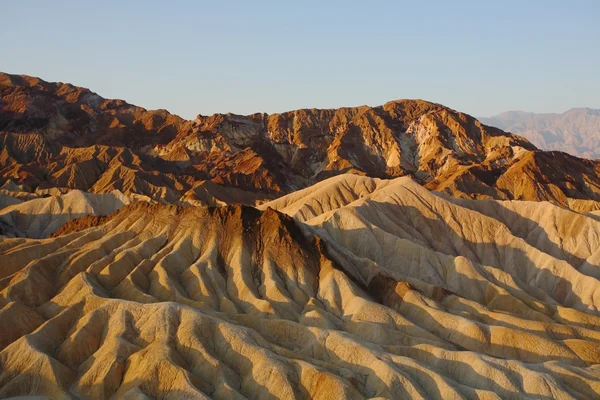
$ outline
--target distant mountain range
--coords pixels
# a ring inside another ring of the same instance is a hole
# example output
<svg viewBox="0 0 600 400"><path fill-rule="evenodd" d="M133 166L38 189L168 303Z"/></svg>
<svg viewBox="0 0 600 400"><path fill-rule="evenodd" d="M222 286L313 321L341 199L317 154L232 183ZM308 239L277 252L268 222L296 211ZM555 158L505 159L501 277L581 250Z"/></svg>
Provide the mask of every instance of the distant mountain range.
<svg viewBox="0 0 600 400"><path fill-rule="evenodd" d="M561 114L549 113L534 113L518 111L511 111L487 118L478 118L481 122L524 137L543 150L560 150L580 157L596 159L600 157L600 109L582 108L573 108Z"/></svg>

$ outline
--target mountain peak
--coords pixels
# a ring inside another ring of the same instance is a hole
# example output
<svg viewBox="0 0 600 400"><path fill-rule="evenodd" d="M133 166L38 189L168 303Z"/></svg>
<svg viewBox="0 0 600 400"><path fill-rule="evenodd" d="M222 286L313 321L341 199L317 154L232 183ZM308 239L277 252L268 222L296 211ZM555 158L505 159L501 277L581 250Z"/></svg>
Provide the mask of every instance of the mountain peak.
<svg viewBox="0 0 600 400"><path fill-rule="evenodd" d="M473 117L433 102L407 99L394 100L377 107L364 106L333 109L303 109L274 114L239 115L230 113L207 116L199 115L191 122L163 110L146 110L119 100L104 99L88 90L65 84L48 83L38 79L4 74L0 86L0 95L3 100L0 116L0 141L5 149L0 160L6 173L2 177L32 191L54 188L100 192L119 190L126 194L167 202L207 201L216 204L225 199L235 198L250 203L299 189L332 176L348 173L384 178L410 176L426 187L462 197L509 199L538 199L541 192L549 200L564 204L567 198L600 200L584 171L597 168L574 158L560 158L561 162L577 166L568 181L549 170L533 165L535 158L526 156L538 150L524 138L482 124ZM224 190L209 185L195 186L198 181L212 182ZM512 180L517 174L524 174L517 187ZM541 191L535 188L542 183L549 187Z"/></svg>

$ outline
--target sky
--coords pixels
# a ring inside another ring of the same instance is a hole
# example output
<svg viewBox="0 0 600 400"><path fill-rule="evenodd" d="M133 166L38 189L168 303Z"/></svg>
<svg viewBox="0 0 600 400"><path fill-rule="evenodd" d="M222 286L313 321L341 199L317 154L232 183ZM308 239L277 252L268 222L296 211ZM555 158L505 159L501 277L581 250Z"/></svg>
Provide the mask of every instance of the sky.
<svg viewBox="0 0 600 400"><path fill-rule="evenodd" d="M155 1L7 0L0 2L0 71L36 76L48 81L67 82L88 88L106 98L119 98L148 109L164 108L190 120L198 114L280 112L301 108L335 108L344 106L379 105L394 99L417 98L437 102L478 117L490 116L505 111L562 112L574 107L600 108L600 1L596 0L360 1L284 1Z"/></svg>

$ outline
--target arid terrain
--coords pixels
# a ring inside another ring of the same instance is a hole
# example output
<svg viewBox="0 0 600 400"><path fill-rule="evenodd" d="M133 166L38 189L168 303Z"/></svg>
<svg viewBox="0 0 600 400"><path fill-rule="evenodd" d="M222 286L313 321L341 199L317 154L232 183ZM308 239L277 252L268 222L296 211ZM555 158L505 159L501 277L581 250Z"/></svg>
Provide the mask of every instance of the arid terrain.
<svg viewBox="0 0 600 400"><path fill-rule="evenodd" d="M483 124L466 114L422 100L398 100L379 107L298 110L280 114L199 116L191 122L163 110L150 111L67 84L46 82L33 77L0 74L0 397L33 396L56 399L309 399L367 398L464 399L599 399L600 393L600 163L556 151L541 151L526 139Z"/></svg>
<svg viewBox="0 0 600 400"><path fill-rule="evenodd" d="M119 191L126 195L170 204L236 202L247 204L279 196L307 187L331 176L350 173L386 179L409 175L425 187L457 197L509 200L549 200L565 206L572 199L600 201L600 164L558 152L541 151L525 139L482 124L472 117L440 105L419 100L393 101L379 107L361 107L326 110L307 109L275 114L198 116L194 121L187 121L164 110L148 111L119 100L107 100L88 90L67 84L46 82L32 77L0 74L0 184L11 182L31 193L52 194L74 189L95 193Z"/></svg>
<svg viewBox="0 0 600 400"><path fill-rule="evenodd" d="M484 123L514 133L521 135L529 140L539 148L546 150L560 150L581 157L592 159L600 159L600 110L588 108L574 108L560 114L550 113L533 113L517 111L506 112L492 117L479 119Z"/></svg>

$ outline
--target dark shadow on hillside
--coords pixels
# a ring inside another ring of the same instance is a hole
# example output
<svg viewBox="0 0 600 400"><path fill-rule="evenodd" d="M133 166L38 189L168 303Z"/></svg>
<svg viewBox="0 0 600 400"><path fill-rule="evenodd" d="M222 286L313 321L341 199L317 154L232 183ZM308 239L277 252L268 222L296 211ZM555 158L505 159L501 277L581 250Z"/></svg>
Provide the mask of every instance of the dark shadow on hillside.
<svg viewBox="0 0 600 400"><path fill-rule="evenodd" d="M501 269L508 273L519 282L523 284L522 290L531 285L536 286L535 281L539 281L538 273L542 274L552 283L551 287L541 289L558 303L568 307L572 307L598 316L598 310L590 308L584 304L579 294L573 292L573 285L565 278L555 275L548 269L541 269L521 250L513 247L491 243L480 243L467 240L460 235L445 221L444 217L428 207L428 211L437 215L438 219L432 219L424 216L420 210L412 206L408 206L371 201L366 205L357 207L356 212L387 233L395 235L394 228L401 226L403 230L410 229L412 234L417 235L417 240L409 239L420 245L425 245L432 250L455 257L462 256L474 263L490 266ZM398 267L401 271L401 260L398 260ZM353 232L354 235L360 236L360 232ZM370 235L369 231L365 229L365 234Z"/></svg>
<svg viewBox="0 0 600 400"><path fill-rule="evenodd" d="M433 193L444 199L452 202L458 205L496 220L504 225L510 230L512 234L524 240L530 245L558 259L567 261L578 270L586 261L586 260L571 253L561 247L550 239L547 233L539 224L532 220L519 214L505 206L500 202L484 200L488 206L496 210L496 214L492 213L485 213L480 211L475 207L470 207L471 199L464 202L440 193ZM586 215L586 217L596 220L600 220L600 216ZM532 237L530 233L536 230L537 236ZM566 208L566 211L579 215L579 214ZM593 265L595 267L600 269L600 265ZM542 248L537 246L541 242ZM506 222L511 221L511 223Z"/></svg>
<svg viewBox="0 0 600 400"><path fill-rule="evenodd" d="M455 256L463 255L473 262L478 263L483 259L492 257L496 268L502 268L504 256L510 251L516 267L514 273L517 279L537 268L534 261L529 259L526 254L517 249L492 243L477 243L466 241L451 228L443 218L439 219L425 218L417 208L406 206L391 206L387 203L375 204L371 202L368 207L375 207L389 211L385 216L386 222L401 221L423 237L428 238L427 245L433 249ZM502 397L515 396L523 393L506 391L492 378L483 374L477 367L461 361L456 361L456 368L460 371L453 377L449 377L430 364L435 364L441 360L438 356L432 356L438 360L431 362L432 354L416 347L412 347L412 359L432 370L445 376L450 383L460 382L469 386L483 388L499 393ZM381 387L388 386L379 375L378 371L369 365L358 364L341 358L318 343L315 336L316 347L312 354L327 355L327 360L320 360L339 366L343 366L352 371L354 381L348 380L355 388L364 390L365 373L370 376L372 382ZM481 343L456 330L452 330L432 317L419 321L411 321L417 325L424 325L438 337L444 332L444 336L454 338L456 351L481 350ZM389 362L391 368L397 373L410 379L418 390L426 397L442 398L444 394L439 389L433 379L423 374L415 367L395 365ZM18 394L41 394L45 385L28 385L24 382L45 379L40 376L23 374L20 381L2 381L5 366L0 364L0 394L10 396ZM543 368L542 362L554 360L550 357L521 350L520 360L532 363L532 369ZM351 276L341 262L334 266L349 276L351 281L363 290L367 299L383 303L377 294L360 284L360 279ZM564 291L569 294L572 289L571 283L560 277L551 275L556 283L551 293L557 298ZM227 294L237 298L237 303L247 314L261 317L265 315L250 304L239 301L240 293L231 289ZM215 340L224 342L225 350L235 352L241 366L252 362L243 356L222 336L216 335ZM504 354L514 354L514 348L506 346L496 345L494 352L488 352L493 360L502 360ZM183 355L184 362L178 365L189 372L194 368L191 360L198 359L195 354ZM595 392L581 378L578 382L580 390L590 394ZM564 374L565 382L558 382L566 387L573 388L573 382L578 380ZM293 318L278 310L284 310L276 301L272 303L280 318ZM497 362L493 365L500 373L511 374L510 369ZM187 394L173 391L165 398L186 398ZM297 394L299 398L307 397L308 392L306 388L298 387ZM244 264L242 268L256 269L260 267L253 261ZM383 221L372 221L377 225L391 233L391 226L384 226ZM541 400L550 400L549 396L542 396L529 393L529 397ZM383 351L381 346L371 343L368 348L378 352ZM403 261L400 257L393 264L401 271ZM275 395L264 387L264 398L271 398ZM364 206L356 208L366 216L370 213ZM215 261L224 268L231 269L222 259ZM250 288L255 287L255 282L246 279L245 284ZM248 246L254 238L246 233L245 239ZM265 279L258 270L258 285ZM517 386L523 391L525 387L523 382L516 382ZM527 291L527 284L522 283L521 290ZM73 383L72 379L64 384L67 388ZM382 393L363 393L364 395L373 396ZM290 351L302 352L291 345ZM468 285L476 285L478 281L472 280ZM354 233L362 236L361 229ZM179 295L187 296L184 289ZM556 376L564 376L559 373L552 373ZM180 280L180 275L172 278ZM457 242L464 245L457 247ZM196 382L196 387L203 386ZM255 294L260 298L258 290ZM237 366L228 366L233 369Z"/></svg>

